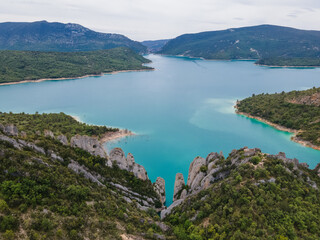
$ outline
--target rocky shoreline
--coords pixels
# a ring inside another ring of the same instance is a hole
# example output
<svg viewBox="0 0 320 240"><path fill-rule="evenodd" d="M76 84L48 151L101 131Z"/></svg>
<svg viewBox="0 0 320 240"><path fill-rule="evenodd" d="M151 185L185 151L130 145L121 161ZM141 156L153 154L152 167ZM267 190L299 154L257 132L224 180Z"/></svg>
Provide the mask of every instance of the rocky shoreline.
<svg viewBox="0 0 320 240"><path fill-rule="evenodd" d="M108 72L104 72L99 74L90 74L82 76L76 77L55 78L47 78L31 80L25 80L16 82L0 83L0 86L8 85L12 85L26 83L37 83L45 81L52 81L69 80L80 79L89 77L93 77L102 76L108 74L115 74L127 72L137 72L148 71L152 71L155 69L151 68L150 69L146 69L130 70L124 70Z"/></svg>
<svg viewBox="0 0 320 240"><path fill-rule="evenodd" d="M136 135L136 134L126 129L120 129L119 131L113 132L107 132L100 140L101 143L104 143L121 139L122 138L129 136L133 136Z"/></svg>
<svg viewBox="0 0 320 240"><path fill-rule="evenodd" d="M308 147L316 150L320 150L320 146L317 146L308 141L298 138L297 135L300 131L293 129L287 128L283 126L273 123L265 119L251 115L247 113L241 112L238 109L238 103L234 106L236 114L242 115L249 118L254 119L269 125L270 126L271 126L278 130L288 132L293 134L293 136L291 138L292 141L297 143L305 147Z"/></svg>

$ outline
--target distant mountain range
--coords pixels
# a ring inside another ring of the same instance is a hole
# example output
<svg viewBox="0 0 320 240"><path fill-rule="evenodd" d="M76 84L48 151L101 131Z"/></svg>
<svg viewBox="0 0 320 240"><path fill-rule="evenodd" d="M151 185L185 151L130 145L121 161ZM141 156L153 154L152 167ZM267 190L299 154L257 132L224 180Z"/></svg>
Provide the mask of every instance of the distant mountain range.
<svg viewBox="0 0 320 240"><path fill-rule="evenodd" d="M261 25L259 26L237 28L220 31L203 32L194 34L185 34L169 41L158 53L172 55L181 55L195 57L201 57L207 59L245 59L284 58L288 59L295 58L320 58L320 31L310 31L278 26L268 25Z"/></svg>
<svg viewBox="0 0 320 240"><path fill-rule="evenodd" d="M89 51L94 50L109 49L117 47L128 47L139 53L146 53L147 48L140 43L132 40L124 36L119 34L101 33L93 31L80 25L71 23L65 24L56 22L50 23L46 21L40 21L36 22L12 22L0 23L0 49L13 50L53 51L69 52L74 51Z"/></svg>
<svg viewBox="0 0 320 240"><path fill-rule="evenodd" d="M150 40L141 42L141 44L142 44L147 47L149 53L154 53L160 51L163 47L170 39L165 39L163 40Z"/></svg>

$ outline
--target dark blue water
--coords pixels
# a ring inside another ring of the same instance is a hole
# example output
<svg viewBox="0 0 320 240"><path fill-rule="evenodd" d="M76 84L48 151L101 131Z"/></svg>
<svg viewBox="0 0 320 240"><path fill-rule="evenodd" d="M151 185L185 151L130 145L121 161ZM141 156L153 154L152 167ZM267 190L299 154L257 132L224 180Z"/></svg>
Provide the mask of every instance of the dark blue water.
<svg viewBox="0 0 320 240"><path fill-rule="evenodd" d="M126 128L138 133L138 136L127 138L119 142L109 144L108 148L119 146L123 148L126 153L131 152L138 163L144 165L151 180L155 182L156 176L162 176L166 181L167 198L169 204L172 198L175 173L182 172L187 179L189 165L196 156L206 157L210 152L222 151L226 156L231 150L245 146L252 147L259 147L265 152L274 154L280 151L286 152L288 157L295 157L313 167L320 161L320 152L300 145L290 141L290 134L279 131L258 121L234 114L233 106L235 101L252 95L264 92L272 93L284 91L305 89L320 85L320 69L291 69L262 67L254 65L252 61L207 61L184 58L150 55L146 56L154 62L150 65L156 67L156 71L146 72L130 72L75 80L51 81L4 86L0 86L0 111L25 112L31 113L37 112L65 112L69 114L79 116L81 120L88 123Z"/></svg>

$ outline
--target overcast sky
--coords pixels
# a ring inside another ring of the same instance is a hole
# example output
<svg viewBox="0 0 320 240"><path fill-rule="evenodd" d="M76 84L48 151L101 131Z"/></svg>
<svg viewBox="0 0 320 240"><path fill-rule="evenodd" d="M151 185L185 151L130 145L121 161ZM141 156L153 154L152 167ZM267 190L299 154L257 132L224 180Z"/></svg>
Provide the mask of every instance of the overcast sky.
<svg viewBox="0 0 320 240"><path fill-rule="evenodd" d="M49 0L0 0L0 22L31 21L46 20L51 22L54 21L68 23L68 22L77 23L100 32L120 33L139 41L143 40L172 38L185 33L198 32L212 30L219 30L228 28L264 24L273 24L294 27L304 29L320 30L320 0Z"/></svg>

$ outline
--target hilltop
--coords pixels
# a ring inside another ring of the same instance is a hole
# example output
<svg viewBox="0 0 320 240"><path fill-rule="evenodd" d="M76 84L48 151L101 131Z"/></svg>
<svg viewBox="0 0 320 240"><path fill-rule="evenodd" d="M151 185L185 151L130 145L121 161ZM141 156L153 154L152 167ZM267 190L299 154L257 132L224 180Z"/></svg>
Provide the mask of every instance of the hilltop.
<svg viewBox="0 0 320 240"><path fill-rule="evenodd" d="M158 53L172 55L181 55L193 57L201 57L207 59L220 59L224 60L237 59L260 59L257 64L272 65L278 65L282 66L291 65L302 66L311 64L311 66L318 65L320 56L320 31L314 31L302 30L286 27L267 25L262 25L250 27L236 28L219 31L213 31L190 34L185 34L169 41ZM291 63L290 59L296 61Z"/></svg>
<svg viewBox="0 0 320 240"><path fill-rule="evenodd" d="M71 23L65 24L57 22L37 21L39 22L10 22L0 23L0 49L5 50L17 50L40 51L57 51L61 52L82 51L87 51L109 49L119 47L128 47L139 53L143 53L146 52L146 47L139 43L119 34L103 33L93 31L78 24Z"/></svg>

